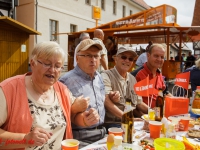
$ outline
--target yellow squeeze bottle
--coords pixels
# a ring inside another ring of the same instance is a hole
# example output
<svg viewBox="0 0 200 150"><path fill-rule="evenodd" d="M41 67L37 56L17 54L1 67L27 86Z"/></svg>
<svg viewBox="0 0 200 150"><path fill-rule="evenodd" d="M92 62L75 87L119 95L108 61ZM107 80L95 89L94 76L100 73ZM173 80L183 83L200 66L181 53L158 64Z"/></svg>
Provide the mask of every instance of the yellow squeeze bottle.
<svg viewBox="0 0 200 150"><path fill-rule="evenodd" d="M110 150L111 150L112 146L113 148L114 142L114 134L109 134L107 138L107 144L106 142L107 146L107 149Z"/></svg>

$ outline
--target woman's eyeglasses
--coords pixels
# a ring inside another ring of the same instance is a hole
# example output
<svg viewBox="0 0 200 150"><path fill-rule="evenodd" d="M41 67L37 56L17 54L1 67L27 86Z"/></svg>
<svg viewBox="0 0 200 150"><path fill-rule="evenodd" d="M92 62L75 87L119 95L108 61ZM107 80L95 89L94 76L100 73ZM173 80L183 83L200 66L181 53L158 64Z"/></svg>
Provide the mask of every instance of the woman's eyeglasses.
<svg viewBox="0 0 200 150"><path fill-rule="evenodd" d="M129 61L133 61L134 59L135 58L124 56L125 55L121 55L121 59L125 60L128 59Z"/></svg>
<svg viewBox="0 0 200 150"><path fill-rule="evenodd" d="M48 69L50 69L52 67L58 72L64 69L64 67L60 67L54 66L54 68L51 64L47 64L40 62L42 61L37 60L37 62L41 64L43 67L43 68Z"/></svg>

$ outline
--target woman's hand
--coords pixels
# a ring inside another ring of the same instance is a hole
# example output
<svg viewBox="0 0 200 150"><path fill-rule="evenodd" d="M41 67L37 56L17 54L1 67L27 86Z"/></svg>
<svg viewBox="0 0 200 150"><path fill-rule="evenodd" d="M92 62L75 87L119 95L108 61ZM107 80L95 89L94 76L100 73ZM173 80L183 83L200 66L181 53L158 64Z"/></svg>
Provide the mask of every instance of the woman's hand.
<svg viewBox="0 0 200 150"><path fill-rule="evenodd" d="M48 141L51 137L52 133L48 133L48 132L41 128L34 128L34 130L25 135L24 139L26 139L26 144L27 142L28 146L41 146L46 143L48 142ZM30 143L29 142L30 140L34 142Z"/></svg>

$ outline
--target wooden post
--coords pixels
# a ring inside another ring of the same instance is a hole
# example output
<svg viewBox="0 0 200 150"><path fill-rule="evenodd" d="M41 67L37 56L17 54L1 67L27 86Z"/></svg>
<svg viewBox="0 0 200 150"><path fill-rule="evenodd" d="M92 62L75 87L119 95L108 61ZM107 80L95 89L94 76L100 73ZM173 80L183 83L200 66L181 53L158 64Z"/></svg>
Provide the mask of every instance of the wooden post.
<svg viewBox="0 0 200 150"><path fill-rule="evenodd" d="M96 28L98 25L98 19L96 19Z"/></svg>

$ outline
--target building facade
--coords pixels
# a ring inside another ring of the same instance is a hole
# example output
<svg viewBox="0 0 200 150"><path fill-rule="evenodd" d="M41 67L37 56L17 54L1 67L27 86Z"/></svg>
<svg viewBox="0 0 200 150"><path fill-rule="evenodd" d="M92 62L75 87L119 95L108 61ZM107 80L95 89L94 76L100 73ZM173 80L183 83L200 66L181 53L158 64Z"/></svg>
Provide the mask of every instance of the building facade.
<svg viewBox="0 0 200 150"><path fill-rule="evenodd" d="M200 26L200 18L199 20L200 12L200 1L198 0L196 0L194 8L193 20L192 21L192 26ZM193 41L193 45L194 53L196 56L197 54L199 58L200 56L200 41L195 41L194 43Z"/></svg>
<svg viewBox="0 0 200 150"><path fill-rule="evenodd" d="M98 26L114 20L131 15L136 13L151 8L142 0L19 0L19 6L16 7L16 20L17 20L38 31L43 34L40 36L32 36L30 39L30 53L33 48L35 43L38 43L42 41L57 41L66 52L68 51L68 37L67 33L85 30L89 28L92 28L96 26L96 21L93 17L92 10L93 6L97 6L101 8L101 18L98 22Z"/></svg>

